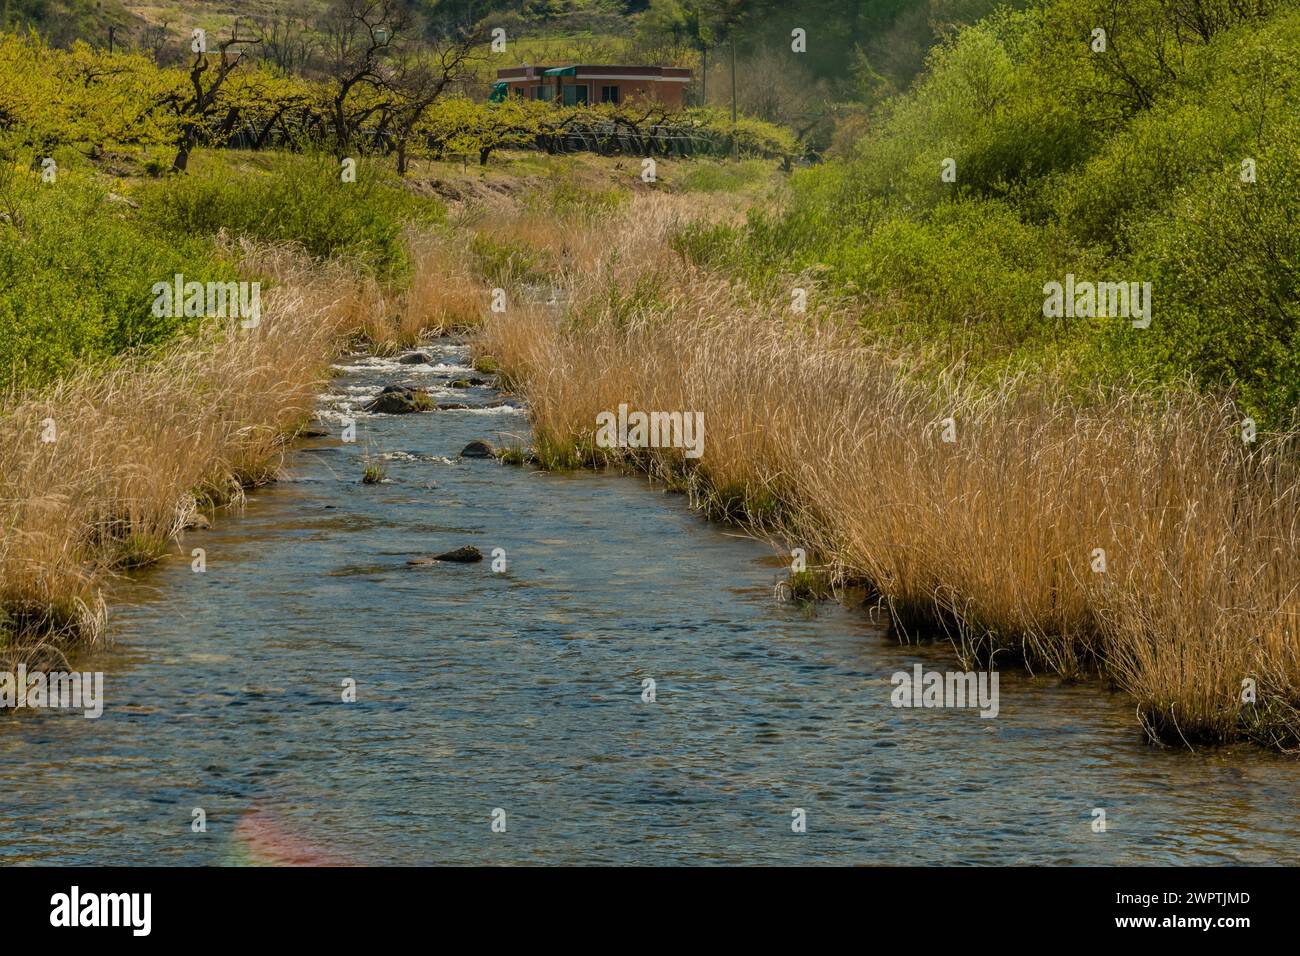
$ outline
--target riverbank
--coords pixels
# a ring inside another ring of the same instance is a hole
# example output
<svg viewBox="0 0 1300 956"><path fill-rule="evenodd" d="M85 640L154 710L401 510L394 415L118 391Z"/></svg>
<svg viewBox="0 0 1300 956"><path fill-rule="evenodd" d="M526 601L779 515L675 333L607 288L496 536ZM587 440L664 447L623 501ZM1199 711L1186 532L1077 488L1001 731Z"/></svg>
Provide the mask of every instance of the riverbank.
<svg viewBox="0 0 1300 956"><path fill-rule="evenodd" d="M671 250L688 204L647 196L601 222L566 228L566 243L584 250L582 270L552 263L567 309L522 308L487 318L476 347L529 402L538 461L548 467L618 464L650 473L712 515L739 520L805 548L834 583L865 582L880 596L904 638L949 636L963 659L1114 682L1134 698L1140 726L1154 739L1188 746L1245 739L1287 750L1300 740L1300 670L1295 653L1300 612L1300 456L1291 433L1244 443L1237 409L1187 389L1099 388L1082 397L1040 376L973 385L958 376L923 376L919 357L863 346L846 308L807 279L807 311L791 311L791 289L770 296L684 264ZM623 404L635 410L702 413L708 429L703 457L689 460L680 449L606 449L595 445L597 416ZM524 244L536 228L526 213L497 229Z"/></svg>
<svg viewBox="0 0 1300 956"><path fill-rule="evenodd" d="M151 563L175 545L183 530L206 521L213 508L238 500L246 488L274 479L287 441L306 423L339 342L353 329L361 288L352 276L320 267L290 251L253 253L247 264L276 273L279 283L267 295L257 328L215 324L146 356L127 357L109 365L96 364L8 404L0 418L0 468L7 485L0 516L5 531L0 547L0 615L9 652L27 655L101 637L107 613L101 593L107 579L118 572Z"/></svg>
<svg viewBox="0 0 1300 956"><path fill-rule="evenodd" d="M239 501L245 489L274 480L287 445L305 425L334 358L353 346L388 355L475 326L488 311L494 286L527 281L536 274L526 248L493 239L493 218L524 206L600 216L627 200L639 171L619 161L510 156L484 170L428 163L406 183L363 163L360 183L342 184L332 161L313 156L204 154L184 180L150 178L143 154L108 157L113 174L91 167L64 170L57 186L22 177L9 183L13 255L4 264L25 279L0 297L0 320L9 326L2 357L12 369L10 392L0 404L0 528L0 653L36 661L103 636L107 612L102 591L115 574L152 563L180 546L185 529L211 521L216 508ZM185 281L259 283L257 315L208 320L174 310L141 309L142 292L183 272ZM684 178L720 164L665 163L666 174ZM68 249L97 246L69 270ZM40 320L48 313L64 316L59 324ZM447 202L459 218L447 222Z"/></svg>
<svg viewBox="0 0 1300 956"><path fill-rule="evenodd" d="M404 199L385 217L359 216L352 199L330 198L359 227L348 233L292 204L308 244L287 245L241 196L265 193L265 176L284 177L280 159L256 157L205 180L201 168L163 218L184 231L239 229L243 241L222 240L219 261L270 289L259 327L213 326L150 353L61 378L50 390L15 401L3 421L8 452L0 470L18 493L4 503L0 577L9 649L26 654L103 632L103 582L175 548L193 518L274 477L287 442L305 423L332 358L352 342L383 354L475 327L475 364L527 399L534 426L531 447L505 451L553 470L613 464L648 472L713 517L736 521L807 551L815 572L795 580L802 592L865 584L880 599L902 639L950 638L961 660L1112 682L1133 697L1140 726L1154 739L1186 746L1248 740L1285 751L1296 746L1300 672L1295 663L1300 568L1296 437L1283 433L1243 443L1238 410L1187 388L1099 387L1084 396L1044 376L967 381L960 367L935 377L931 357L865 343L855 331L853 305L807 273L777 284L744 283L692 263L679 249L691 226L741 222L748 206L777 203L772 170L665 163L665 188L643 183L635 168L614 162L555 163L523 156L511 174L429 168L399 188L449 207L418 222L403 218ZM708 430L700 459L672 449L608 449L595 446L597 416L620 408L702 414ZM288 186L306 196L319 171L308 169Z"/></svg>

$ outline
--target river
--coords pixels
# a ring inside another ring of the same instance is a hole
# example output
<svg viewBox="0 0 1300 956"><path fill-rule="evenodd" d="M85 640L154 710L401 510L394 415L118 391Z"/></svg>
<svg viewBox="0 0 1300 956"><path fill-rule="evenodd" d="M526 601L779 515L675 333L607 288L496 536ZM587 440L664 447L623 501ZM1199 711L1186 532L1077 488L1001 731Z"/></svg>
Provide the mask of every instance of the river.
<svg viewBox="0 0 1300 956"><path fill-rule="evenodd" d="M1002 672L999 716L985 720L973 709L902 709L891 706L893 672L957 667L948 645L901 645L864 611L825 603L812 610L774 598L781 562L772 546L692 515L683 499L632 476L547 473L456 456L470 440L527 435L527 417L488 387L449 388L451 380L470 375L464 344L435 345L432 365L350 356L322 399L322 418L335 436L344 414L358 418L358 441L307 439L288 458L285 481L251 492L245 508L220 515L212 530L187 534L176 556L114 588L110 644L78 655L75 667L105 672L105 712L99 720L61 711L20 711L0 718L0 863L97 864L386 863L611 863L1060 864L1300 862L1300 764L1247 748L1190 753L1143 742L1128 698L1098 686ZM374 417L356 411L382 384L428 386L437 401L471 403L471 409ZM408 560L474 544L488 557L479 564L408 565ZM385 456L387 482L360 483L365 455ZM206 571L193 571L191 549L205 549ZM1105 809L1106 832L1094 832L1094 809ZM494 548L504 549L505 571L492 569ZM355 681L356 702L344 702L345 682ZM802 809L807 832L791 828Z"/></svg>

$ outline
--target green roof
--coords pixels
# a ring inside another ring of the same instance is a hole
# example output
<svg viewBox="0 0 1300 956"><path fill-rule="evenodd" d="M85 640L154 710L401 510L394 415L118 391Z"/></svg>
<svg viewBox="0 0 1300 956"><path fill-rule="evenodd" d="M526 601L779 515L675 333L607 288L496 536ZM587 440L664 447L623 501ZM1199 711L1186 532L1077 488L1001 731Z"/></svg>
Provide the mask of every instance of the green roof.
<svg viewBox="0 0 1300 956"><path fill-rule="evenodd" d="M550 76L576 76L576 66L570 66L566 67L560 67L548 69L543 72L543 75Z"/></svg>

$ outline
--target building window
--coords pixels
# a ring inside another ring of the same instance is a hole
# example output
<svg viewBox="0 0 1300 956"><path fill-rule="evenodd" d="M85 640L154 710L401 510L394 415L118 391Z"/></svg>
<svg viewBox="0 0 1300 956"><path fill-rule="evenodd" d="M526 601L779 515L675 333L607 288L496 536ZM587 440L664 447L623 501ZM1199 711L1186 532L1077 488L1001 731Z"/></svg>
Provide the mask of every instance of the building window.
<svg viewBox="0 0 1300 956"><path fill-rule="evenodd" d="M567 85L563 87L563 104L566 106L572 106L580 104L586 104L588 101L588 88L584 85Z"/></svg>
<svg viewBox="0 0 1300 956"><path fill-rule="evenodd" d="M608 85L601 88L601 102L617 104L620 102L619 93L620 88L616 85Z"/></svg>
<svg viewBox="0 0 1300 956"><path fill-rule="evenodd" d="M536 100L549 101L553 99L554 88L545 84L532 87L533 97Z"/></svg>

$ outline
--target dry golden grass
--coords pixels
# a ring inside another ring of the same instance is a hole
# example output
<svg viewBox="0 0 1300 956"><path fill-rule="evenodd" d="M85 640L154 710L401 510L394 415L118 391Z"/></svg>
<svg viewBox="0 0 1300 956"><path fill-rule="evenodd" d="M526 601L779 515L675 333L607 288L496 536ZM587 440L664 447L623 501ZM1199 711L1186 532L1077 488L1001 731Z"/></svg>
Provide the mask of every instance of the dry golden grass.
<svg viewBox="0 0 1300 956"><path fill-rule="evenodd" d="M103 631L106 613L102 592L106 578L121 570L151 563L172 548L196 511L239 499L244 488L275 478L287 440L308 419L327 377L330 360L348 343L363 342L380 353L416 345L430 337L473 327L487 303L487 293L472 275L462 243L452 234L412 231L406 238L415 269L406 289L393 290L348 261L314 262L293 244L259 246L219 237L247 275L266 280L261 325L254 329L212 326L147 357L132 357L64 379L38 396L11 396L0 408L0 649L29 656L74 640L95 640Z"/></svg>
<svg viewBox="0 0 1300 956"><path fill-rule="evenodd" d="M1116 391L1073 399L1050 381L1007 381L998 389L968 387L957 377L923 384L892 356L861 346L845 316L788 313L673 260L664 239L690 210L655 196L564 242L593 256L582 268L557 271L569 309L528 306L486 319L477 345L529 399L541 461L560 466L620 459L689 489L696 503L721 515L742 516L832 562L840 579L870 582L905 630L945 628L965 659L1018 662L1072 676L1099 669L1135 698L1140 722L1154 738L1191 743L1252 738L1279 748L1296 747L1300 732L1300 443L1294 434L1246 445L1233 406L1187 392ZM694 463L672 450L609 452L593 447L596 415L626 402L632 409L704 412L705 455ZM1256 682L1257 702L1243 701L1244 681ZM524 222L515 239L535 243L531 224ZM943 440L948 418L956 441Z"/></svg>
<svg viewBox="0 0 1300 956"><path fill-rule="evenodd" d="M238 499L244 487L273 478L286 441L309 416L340 341L356 333L359 316L367 314L366 288L347 267L315 265L289 247L254 249L244 249L248 271L275 279L277 285L265 294L261 325L245 330L234 323L183 339L149 358L127 357L111 368L98 368L67 378L39 396L11 398L0 416L0 527L0 638L19 649L67 639L92 640L101 633L105 611L100 591L107 575L156 560L170 547L196 510Z"/></svg>
<svg viewBox="0 0 1300 956"><path fill-rule="evenodd" d="M407 239L413 262L414 274L408 287L402 294L398 309L399 325L397 333L387 332L387 339L397 338L402 345L411 345L428 336L454 334L475 328L488 307L488 295L481 282L473 275L463 243L463 238L429 233L411 233Z"/></svg>

